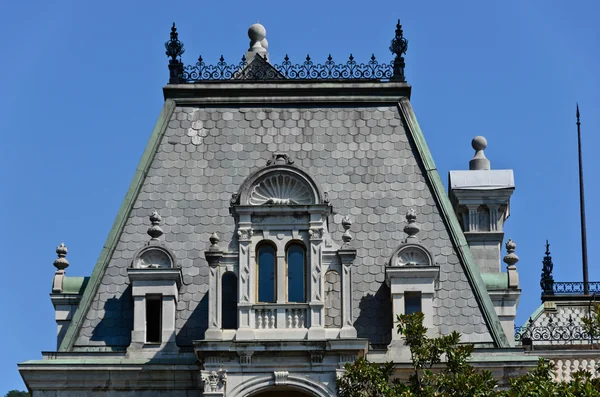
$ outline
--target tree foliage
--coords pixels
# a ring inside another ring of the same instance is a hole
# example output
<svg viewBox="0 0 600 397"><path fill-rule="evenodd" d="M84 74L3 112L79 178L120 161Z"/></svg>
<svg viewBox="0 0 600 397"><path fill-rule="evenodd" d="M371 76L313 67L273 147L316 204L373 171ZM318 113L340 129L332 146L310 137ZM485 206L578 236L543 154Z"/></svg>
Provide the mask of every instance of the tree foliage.
<svg viewBox="0 0 600 397"><path fill-rule="evenodd" d="M11 390L10 391L6 393L4 397L28 397L30 396L28 392L25 391Z"/></svg>
<svg viewBox="0 0 600 397"><path fill-rule="evenodd" d="M473 345L460 343L460 334L454 332L448 335L432 338L427 337L427 328L423 326L423 313L417 313L410 315L398 315L398 333L404 337L404 344L410 348L413 369L407 384L392 379L395 364L391 363L380 364L372 363L363 358L345 365L346 373L337 380L339 397L427 397L431 396L456 397L485 397L489 396L502 397L540 396L547 397L585 397L600 396L600 379L592 379L588 372L580 371L573 373L571 382L552 382L552 365L541 358L536 368L521 377L511 380L508 390L499 390L496 382L489 371L478 371L469 362L473 349ZM600 312L599 306L596 313Z"/></svg>

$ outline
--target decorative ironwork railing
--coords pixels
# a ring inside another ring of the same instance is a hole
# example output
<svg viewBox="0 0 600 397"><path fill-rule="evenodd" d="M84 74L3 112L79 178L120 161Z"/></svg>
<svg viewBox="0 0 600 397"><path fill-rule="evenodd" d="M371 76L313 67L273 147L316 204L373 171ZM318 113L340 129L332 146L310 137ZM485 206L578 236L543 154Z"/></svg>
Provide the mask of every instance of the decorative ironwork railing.
<svg viewBox="0 0 600 397"><path fill-rule="evenodd" d="M263 80L285 79L296 80L334 80L342 79L377 80L390 80L404 82L405 78L404 72L405 64L403 55L406 54L408 42L403 35L402 25L399 20L396 26L395 36L392 40L389 49L395 57L391 62L379 63L373 54L367 63L357 63L351 53L347 63L336 63L330 54L325 63L314 63L308 54L303 63L292 64L287 54L281 64L271 65L266 60L255 66L255 58L248 64L245 55L239 63L227 64L222 55L216 64L206 64L201 56L195 64L184 66L180 56L185 52L183 43L179 40L177 30L174 23L171 29L170 40L165 43L166 55L170 58L169 63L170 76L169 83L174 84L216 80L233 80L240 79ZM250 73L247 69L252 69ZM259 54L255 56L263 56Z"/></svg>
<svg viewBox="0 0 600 397"><path fill-rule="evenodd" d="M552 287L552 292L555 294L583 294L585 289L583 282L553 282ZM600 282L588 282L589 290L590 294L596 293L600 294Z"/></svg>
<svg viewBox="0 0 600 397"><path fill-rule="evenodd" d="M373 54L367 63L357 63L351 53L348 62L344 63L336 63L330 54L324 63L314 63L308 54L303 63L297 64L292 63L287 54L281 64L272 65L275 71L264 68L265 73L273 73L273 76L264 75L260 78L281 78L297 80L328 79L365 79L388 80L393 77L394 69L393 61L389 63L379 63ZM201 56L194 65L186 65L180 78L182 82L191 83L203 80L225 80L241 78L243 74L243 70L247 64L245 55L239 63L227 64L222 55L216 64L206 64Z"/></svg>
<svg viewBox="0 0 600 397"><path fill-rule="evenodd" d="M547 325L541 326L534 325L534 321L530 318L527 325L520 327L515 327L514 334L514 338L516 342L546 342L551 343L553 342L564 343L587 342L592 343L594 341L586 331L583 325L570 316L566 322L559 322L549 316Z"/></svg>

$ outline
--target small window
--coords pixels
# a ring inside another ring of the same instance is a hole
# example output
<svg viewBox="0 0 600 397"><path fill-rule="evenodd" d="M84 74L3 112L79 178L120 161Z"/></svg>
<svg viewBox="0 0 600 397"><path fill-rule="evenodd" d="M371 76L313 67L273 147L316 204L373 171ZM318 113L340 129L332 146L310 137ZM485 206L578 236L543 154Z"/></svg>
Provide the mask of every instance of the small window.
<svg viewBox="0 0 600 397"><path fill-rule="evenodd" d="M294 243L289 246L287 250L287 278L288 298L288 302L306 302L306 295L305 252L304 248L301 244Z"/></svg>
<svg viewBox="0 0 600 397"><path fill-rule="evenodd" d="M269 244L263 244L258 249L258 253L257 257L258 263L258 302L276 302L276 263L275 248Z"/></svg>
<svg viewBox="0 0 600 397"><path fill-rule="evenodd" d="M158 295L148 295L146 298L146 343L161 343L162 323L162 296Z"/></svg>
<svg viewBox="0 0 600 397"><path fill-rule="evenodd" d="M235 274L231 272L226 272L222 278L222 329L237 329L237 279Z"/></svg>
<svg viewBox="0 0 600 397"><path fill-rule="evenodd" d="M410 292L405 292L404 296L405 306L405 314L411 314L422 311L421 302L421 292L417 292L409 291Z"/></svg>

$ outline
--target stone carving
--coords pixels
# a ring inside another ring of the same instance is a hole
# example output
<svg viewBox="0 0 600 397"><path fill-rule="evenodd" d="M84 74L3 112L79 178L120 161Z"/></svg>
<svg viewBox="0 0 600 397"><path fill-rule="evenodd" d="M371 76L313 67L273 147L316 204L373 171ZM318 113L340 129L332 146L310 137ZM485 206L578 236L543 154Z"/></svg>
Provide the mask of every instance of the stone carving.
<svg viewBox="0 0 600 397"><path fill-rule="evenodd" d="M289 372L287 371L274 371L275 386L276 385L287 385L288 378Z"/></svg>
<svg viewBox="0 0 600 397"><path fill-rule="evenodd" d="M136 266L138 268L148 268L152 269L157 268L171 268L172 266L171 260L166 253L159 249L148 249L141 254L137 261Z"/></svg>
<svg viewBox="0 0 600 397"><path fill-rule="evenodd" d="M343 246L345 248L350 248L351 246L351 241L353 238L349 230L352 224L351 220L348 216L344 216L341 223L345 231L344 232L342 236L342 239L344 243Z"/></svg>
<svg viewBox="0 0 600 397"><path fill-rule="evenodd" d="M225 387L227 380L227 371L210 371L212 372L202 373L202 381L204 385L204 392L214 393L223 391Z"/></svg>
<svg viewBox="0 0 600 397"><path fill-rule="evenodd" d="M431 265L428 256L420 249L416 247L408 247L399 251L397 257L396 266L424 266Z"/></svg>
<svg viewBox="0 0 600 397"><path fill-rule="evenodd" d="M64 243L61 243L60 245L56 247L56 252L58 256L58 257L53 263L57 270L61 271L65 269L69 266L69 263L66 257L68 250Z"/></svg>
<svg viewBox="0 0 600 397"><path fill-rule="evenodd" d="M274 153L271 158L267 162L267 166L276 165L291 165L295 162L294 161L289 155L280 153Z"/></svg>
<svg viewBox="0 0 600 397"><path fill-rule="evenodd" d="M516 248L516 243L511 239L510 239L506 242L505 246L507 251L507 255L503 257L503 261L508 265L508 268L514 269L516 264L519 260L519 257L514 253Z"/></svg>
<svg viewBox="0 0 600 397"><path fill-rule="evenodd" d="M419 243L418 237L416 236L420 230L420 225L416 221L417 216L415 210L411 208L407 213L405 217L407 222L403 230L407 235L405 242L408 243Z"/></svg>
<svg viewBox="0 0 600 397"><path fill-rule="evenodd" d="M309 229L309 231L308 232L311 240L321 240L323 237L324 233L324 229L322 228L312 228L314 229Z"/></svg>
<svg viewBox="0 0 600 397"><path fill-rule="evenodd" d="M249 201L251 205L295 205L299 204L304 205L315 203L312 191L306 182L290 174L278 173L268 175L253 187L250 193L250 197Z"/></svg>
<svg viewBox="0 0 600 397"><path fill-rule="evenodd" d="M237 233L238 235L238 239L241 240L250 240L254 233L253 229L239 229Z"/></svg>
<svg viewBox="0 0 600 397"><path fill-rule="evenodd" d="M148 228L147 233L151 238L151 240L156 241L158 241L161 235L162 236L163 235L163 231L159 225L162 220L162 218L158 213L157 211L153 211L149 217L151 224L152 225Z"/></svg>

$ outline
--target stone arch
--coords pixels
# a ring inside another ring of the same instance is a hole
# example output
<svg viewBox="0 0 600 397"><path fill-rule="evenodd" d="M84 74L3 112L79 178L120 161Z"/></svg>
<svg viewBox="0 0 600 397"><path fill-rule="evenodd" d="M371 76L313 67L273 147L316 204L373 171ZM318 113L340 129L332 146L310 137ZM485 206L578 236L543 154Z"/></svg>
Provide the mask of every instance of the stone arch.
<svg viewBox="0 0 600 397"><path fill-rule="evenodd" d="M323 383L299 376L288 375L285 384L281 384L277 385L273 375L269 376L266 375L253 378L238 385L227 393L228 397L260 397L261 393L273 391L283 391L287 390L300 392L313 397L334 397L335 393L330 390Z"/></svg>

